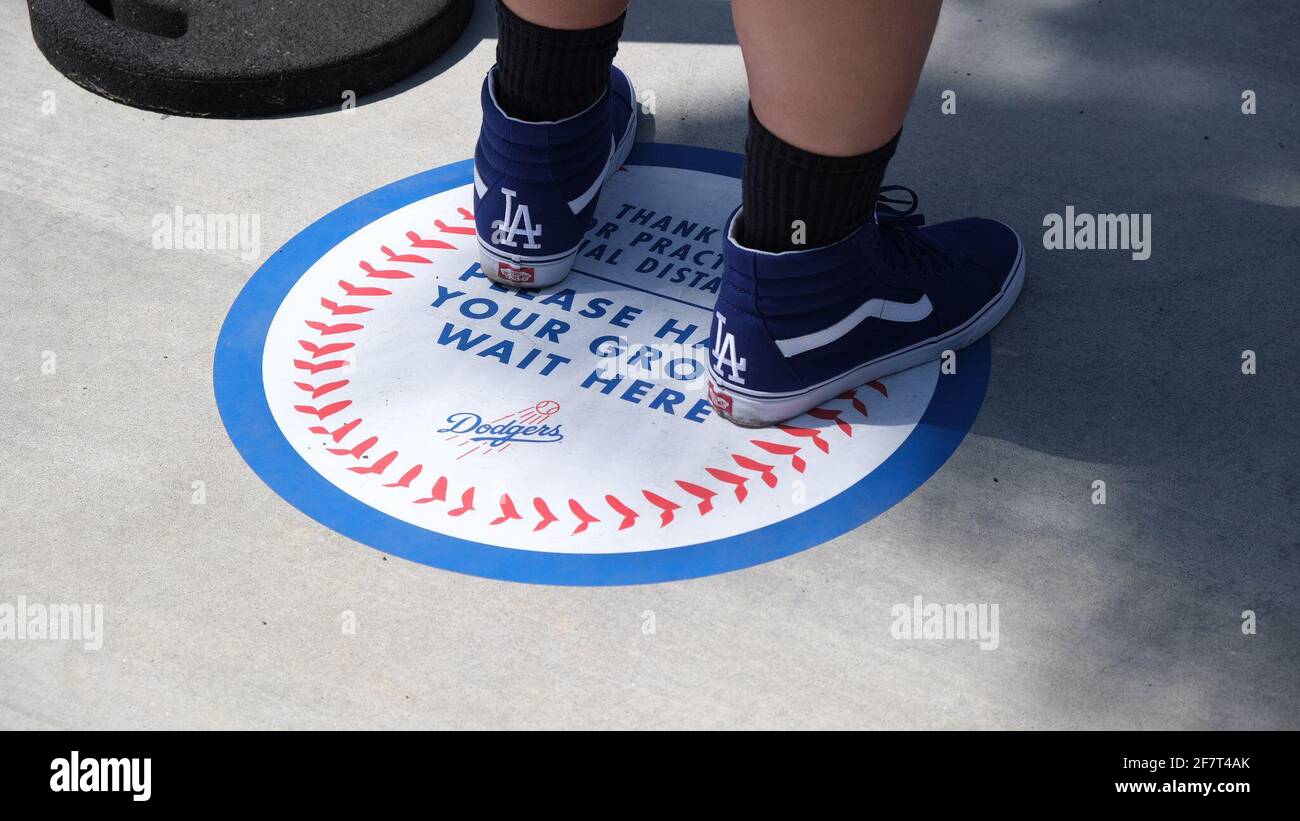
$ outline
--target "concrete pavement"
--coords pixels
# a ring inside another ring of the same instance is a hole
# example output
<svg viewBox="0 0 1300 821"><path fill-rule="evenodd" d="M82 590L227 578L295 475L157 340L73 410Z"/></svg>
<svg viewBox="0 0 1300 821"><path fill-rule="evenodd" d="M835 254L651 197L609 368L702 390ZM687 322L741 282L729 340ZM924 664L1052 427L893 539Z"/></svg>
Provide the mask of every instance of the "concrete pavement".
<svg viewBox="0 0 1300 821"><path fill-rule="evenodd" d="M0 728L650 727L1291 728L1300 727L1300 484L1296 454L1300 209L1297 12L1292 4L1055 2L950 3L887 181L917 188L930 221L987 213L1017 228L1029 248L1027 283L1019 305L993 335L993 374L982 412L958 452L926 485L881 517L830 543L773 563L700 580L630 588L549 588L470 578L387 557L325 529L280 500L240 460L217 418L211 379L213 344L230 303L261 260L321 214L387 182L469 156L478 124L476 89L495 47L491 3L481 2L465 39L427 71L352 110L248 121L194 120L129 109L87 93L51 69L30 40L23 3L0 7L0 280L5 298L0 374L0 599L103 604L103 649L43 640L0 640ZM618 61L657 100L653 139L737 151L744 145L745 83L726 2L636 2ZM1000 646L991 652L963 641L904 641L891 638L891 606L923 600L999 604ZM1043 217L1071 206L1092 213L1150 213L1153 255L1043 249ZM152 217L175 209L259 215L261 255L154 249ZM1242 114L1242 91L1255 91L1257 114ZM1256 353L1257 373L1242 374L1245 350ZM1106 504L1093 504L1095 481L1105 481ZM955 92L956 114L940 112L947 91ZM1255 613L1255 633L1243 633L1243 611Z"/></svg>

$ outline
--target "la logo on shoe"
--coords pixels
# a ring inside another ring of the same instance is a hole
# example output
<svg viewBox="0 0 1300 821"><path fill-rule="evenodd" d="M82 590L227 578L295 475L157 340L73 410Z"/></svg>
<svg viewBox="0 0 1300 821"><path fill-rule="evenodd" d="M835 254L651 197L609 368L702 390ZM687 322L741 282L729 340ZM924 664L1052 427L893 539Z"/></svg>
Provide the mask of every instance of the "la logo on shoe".
<svg viewBox="0 0 1300 821"><path fill-rule="evenodd" d="M746 366L746 359L737 357L736 342L734 334L725 331L725 317L719 312L715 312L715 322L717 333L714 351L715 355L721 364L728 372L725 376L738 385L744 385L743 372Z"/></svg>
<svg viewBox="0 0 1300 821"><path fill-rule="evenodd" d="M541 247L542 225L533 225L529 207L523 204L516 206L514 201L517 194L514 190L503 188L501 190L505 198L504 218L492 223L494 231L492 238L495 244L508 247L518 247L516 240L517 234L522 233L526 241L521 245L524 249L535 250Z"/></svg>

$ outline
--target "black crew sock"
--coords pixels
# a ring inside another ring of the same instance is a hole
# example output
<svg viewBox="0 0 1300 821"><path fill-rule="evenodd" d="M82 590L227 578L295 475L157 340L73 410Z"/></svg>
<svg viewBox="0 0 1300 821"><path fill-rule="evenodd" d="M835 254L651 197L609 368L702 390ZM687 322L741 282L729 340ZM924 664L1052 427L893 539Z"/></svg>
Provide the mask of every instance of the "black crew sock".
<svg viewBox="0 0 1300 821"><path fill-rule="evenodd" d="M786 143L759 122L751 105L742 184L742 212L736 237L742 245L753 249L774 252L814 248L842 240L871 219L886 167L897 146L899 134L881 147L860 156L834 157L811 153ZM800 237L795 221L802 221L804 234Z"/></svg>
<svg viewBox="0 0 1300 821"><path fill-rule="evenodd" d="M598 99L608 86L611 67L623 28L625 14L605 25L593 29L577 30L551 29L525 21L498 0L496 4L498 24L497 68L494 86L497 103L507 115L526 121L547 121L560 119L579 113Z"/></svg>

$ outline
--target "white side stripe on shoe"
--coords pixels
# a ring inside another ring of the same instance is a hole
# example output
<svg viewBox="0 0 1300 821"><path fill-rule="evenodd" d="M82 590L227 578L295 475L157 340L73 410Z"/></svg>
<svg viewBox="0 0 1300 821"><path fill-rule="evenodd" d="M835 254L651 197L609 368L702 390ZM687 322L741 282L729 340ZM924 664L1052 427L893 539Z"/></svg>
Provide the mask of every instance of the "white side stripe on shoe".
<svg viewBox="0 0 1300 821"><path fill-rule="evenodd" d="M611 134L610 143L610 152L602 172L598 175L589 188L581 195L568 203L572 213L576 215L581 212L597 193L610 172L610 166L613 162L616 152L616 142Z"/></svg>
<svg viewBox="0 0 1300 821"><path fill-rule="evenodd" d="M784 356L791 357L830 344L847 334L868 318L876 318L896 322L917 322L929 316L933 309L928 297L924 294L916 303L905 303L875 298L866 301L845 318L822 330L790 339L776 340L776 345Z"/></svg>
<svg viewBox="0 0 1300 821"><path fill-rule="evenodd" d="M484 197L488 189L481 177L475 164L473 171L474 183L477 194L480 198Z"/></svg>

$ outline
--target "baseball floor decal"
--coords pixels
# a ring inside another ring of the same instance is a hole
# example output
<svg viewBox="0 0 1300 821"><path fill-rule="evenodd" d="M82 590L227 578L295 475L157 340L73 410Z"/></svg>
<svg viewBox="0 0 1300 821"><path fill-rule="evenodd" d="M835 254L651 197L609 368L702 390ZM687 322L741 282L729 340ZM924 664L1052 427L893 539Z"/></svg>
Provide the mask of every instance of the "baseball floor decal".
<svg viewBox="0 0 1300 821"><path fill-rule="evenodd" d="M739 200L740 155L672 145L638 143L623 170L608 183L572 275L561 285L530 293L493 285L479 270L473 225L471 161L444 166L386 186L337 209L296 236L255 273L230 310L218 339L213 378L221 417L239 452L264 481L294 506L335 531L386 552L454 571L507 580L574 585L635 584L695 577L755 565L817 545L871 519L921 485L955 450L979 411L990 367L987 340L961 353L956 374L942 375L937 362L862 386L783 426L745 430L713 417L706 394L706 360L712 303L721 273L721 225Z"/></svg>

